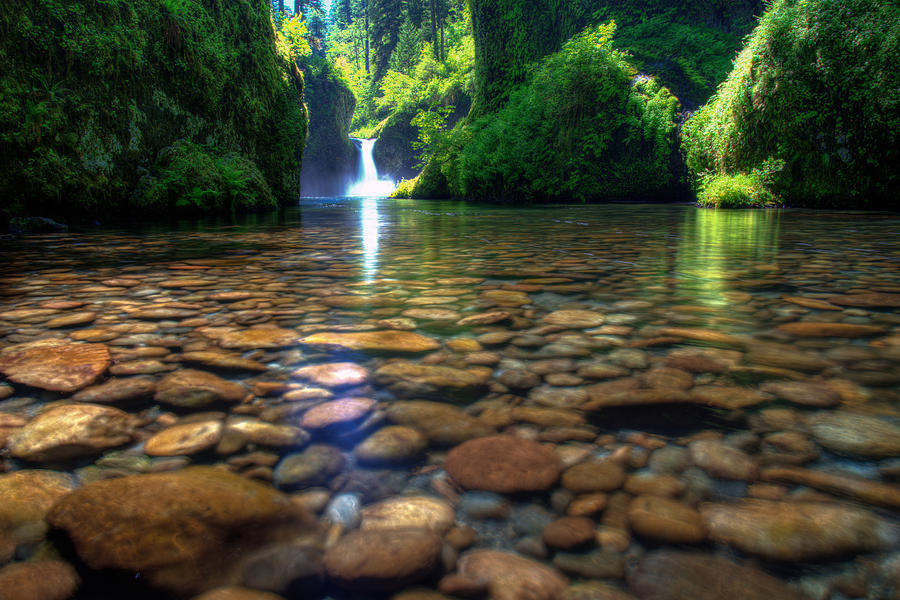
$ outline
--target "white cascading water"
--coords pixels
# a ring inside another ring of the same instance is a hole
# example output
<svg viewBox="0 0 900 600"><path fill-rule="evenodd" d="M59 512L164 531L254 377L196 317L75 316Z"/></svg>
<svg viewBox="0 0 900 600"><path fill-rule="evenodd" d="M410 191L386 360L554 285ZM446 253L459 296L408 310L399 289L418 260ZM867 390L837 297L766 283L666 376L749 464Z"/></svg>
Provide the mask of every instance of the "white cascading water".
<svg viewBox="0 0 900 600"><path fill-rule="evenodd" d="M360 158L358 179L350 185L347 191L347 196L360 196L364 197L379 196L388 196L395 190L396 186L392 180L384 179L379 179L377 169L373 157L373 151L377 138L369 139L350 138L357 144L360 151Z"/></svg>

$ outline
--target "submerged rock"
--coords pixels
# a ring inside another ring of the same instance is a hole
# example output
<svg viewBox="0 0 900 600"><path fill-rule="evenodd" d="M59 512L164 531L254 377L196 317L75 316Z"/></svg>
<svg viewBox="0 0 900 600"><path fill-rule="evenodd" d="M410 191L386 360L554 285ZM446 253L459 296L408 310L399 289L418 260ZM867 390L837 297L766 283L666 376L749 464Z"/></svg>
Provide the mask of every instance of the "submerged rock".
<svg viewBox="0 0 900 600"><path fill-rule="evenodd" d="M326 552L323 563L327 577L337 585L345 589L363 591L382 591L395 590L423 579L436 569L441 550L441 537L431 529L407 528L403 529L373 529L352 531L343 537Z"/></svg>
<svg viewBox="0 0 900 600"><path fill-rule="evenodd" d="M441 345L435 340L417 333L402 331L375 331L369 332L336 333L332 332L319 333L308 336L300 340L301 343L309 345L338 346L346 349L376 352L399 353L420 353L438 349Z"/></svg>
<svg viewBox="0 0 900 600"><path fill-rule="evenodd" d="M318 527L313 517L284 495L269 487L216 468L191 467L177 472L131 476L91 483L62 498L48 514L47 519L52 526L66 531L82 561L92 569L114 568L140 572L151 585L179 594L196 593L228 583L241 556L268 544L301 538L315 544L318 537Z"/></svg>
<svg viewBox="0 0 900 600"><path fill-rule="evenodd" d="M440 534L444 534L455 522L455 511L448 503L437 498L425 496L401 496L387 499L363 508L360 528L364 530L371 529L387 529L420 528L433 530Z"/></svg>
<svg viewBox="0 0 900 600"><path fill-rule="evenodd" d="M772 576L754 568L738 565L724 558L706 554L666 551L658 551L647 555L628 575L629 589L642 600L720 600L732 598L743 600L809 600L804 594Z"/></svg>
<svg viewBox="0 0 900 600"><path fill-rule="evenodd" d="M42 340L8 347L0 351L0 372L7 376L13 382L57 392L70 393L90 385L98 380L110 366L111 360L107 347L102 344L68 343L57 340Z"/></svg>
<svg viewBox="0 0 900 600"><path fill-rule="evenodd" d="M218 402L236 403L241 401L246 395L247 391L242 385L227 380L207 372L188 369L182 369L165 376L158 384L155 396L155 401L185 408L195 408Z"/></svg>
<svg viewBox="0 0 900 600"><path fill-rule="evenodd" d="M490 368L474 367L465 370L444 366L419 364L406 361L397 361L386 364L375 371L376 381L380 384L389 386L400 395L409 396L443 394L466 396L478 395L486 390L492 372Z"/></svg>
<svg viewBox="0 0 900 600"><path fill-rule="evenodd" d="M742 550L774 560L801 561L838 557L848 554L884 549L900 541L900 533L896 527L868 511L848 505L795 502L778 502L759 500L746 500L735 504L709 504L701 506L700 510L711 537L715 541L732 545Z"/></svg>
<svg viewBox="0 0 900 600"><path fill-rule="evenodd" d="M74 568L68 563L58 560L38 561L14 563L0 569L0 588L3 600L65 600L74 595L80 583L80 579Z"/></svg>
<svg viewBox="0 0 900 600"><path fill-rule="evenodd" d="M900 454L900 426L879 417L840 411L817 413L805 420L809 431L820 445L836 453L875 458L895 456Z"/></svg>
<svg viewBox="0 0 900 600"><path fill-rule="evenodd" d="M0 476L0 535L5 536L13 545L34 542L42 538L47 529L45 516L55 502L76 488L75 482L71 475L47 470L22 470Z"/></svg>
<svg viewBox="0 0 900 600"><path fill-rule="evenodd" d="M474 550L461 555L458 564L458 574L473 581L486 581L491 600L521 600L526 597L532 600L557 600L568 584L568 580L556 570L538 562L511 553L492 550Z"/></svg>
<svg viewBox="0 0 900 600"><path fill-rule="evenodd" d="M534 441L507 435L486 437L465 442L452 450L445 461L444 467L453 479L465 489L510 493L528 491L542 491L551 487L559 477L561 467L559 459L554 451Z"/></svg>
<svg viewBox="0 0 900 600"><path fill-rule="evenodd" d="M471 439L483 437L493 434L494 430L490 426L450 404L428 401L396 401L387 408L387 417L395 423L412 427L424 434L431 443L444 446L456 445Z"/></svg>
<svg viewBox="0 0 900 600"><path fill-rule="evenodd" d="M132 440L138 420L128 413L112 407L88 404L72 404L52 408L32 419L20 430L7 440L11 456L31 461L58 461L94 453L128 443Z"/></svg>

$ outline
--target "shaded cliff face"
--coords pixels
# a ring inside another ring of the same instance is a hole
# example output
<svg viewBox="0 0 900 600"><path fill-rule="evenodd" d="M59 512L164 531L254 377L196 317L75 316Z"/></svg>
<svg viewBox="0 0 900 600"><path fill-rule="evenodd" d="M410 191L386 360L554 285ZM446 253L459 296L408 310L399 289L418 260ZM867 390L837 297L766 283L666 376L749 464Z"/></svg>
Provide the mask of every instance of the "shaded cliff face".
<svg viewBox="0 0 900 600"><path fill-rule="evenodd" d="M342 80L326 60L312 56L304 62L303 69L306 84L305 96L309 114L309 135L307 139L301 178L301 189L304 196L332 196L344 194L348 185L355 177L357 171L358 153L348 136L356 102L354 95L348 84Z"/></svg>
<svg viewBox="0 0 900 600"><path fill-rule="evenodd" d="M769 181L773 191L791 206L896 207L900 157L900 58L900 7L893 0L811 0L804 2L781 0L772 3L735 61L733 70L716 95L684 125L684 146L687 164L702 188L708 176L752 175Z"/></svg>
<svg viewBox="0 0 900 600"><path fill-rule="evenodd" d="M640 70L657 77L691 108L705 101L727 74L742 37L752 29L755 19L763 10L762 0L625 0L614 2L607 0L549 0L537 3L526 0L471 0L476 57L476 83L475 116L493 111L504 104L513 88L526 79L530 63L560 49L564 42L587 25L615 20L617 24L617 47L632 53Z"/></svg>
<svg viewBox="0 0 900 600"><path fill-rule="evenodd" d="M184 210L204 212L267 206L292 202L299 196L299 173L307 125L301 73L278 45L271 23L269 6L265 0L108 0L104 2L24 1L0 5L0 129L0 210L7 216L24 213L78 218Z"/></svg>

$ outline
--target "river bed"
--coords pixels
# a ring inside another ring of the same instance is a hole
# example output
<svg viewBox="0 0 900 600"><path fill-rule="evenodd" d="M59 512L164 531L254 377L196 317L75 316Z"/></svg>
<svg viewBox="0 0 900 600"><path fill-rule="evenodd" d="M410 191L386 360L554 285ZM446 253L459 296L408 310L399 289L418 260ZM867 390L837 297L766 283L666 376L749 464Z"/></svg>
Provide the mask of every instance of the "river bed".
<svg viewBox="0 0 900 600"><path fill-rule="evenodd" d="M780 598L897 598L900 593L900 239L899 215L821 211L713 211L682 205L623 205L510 208L376 198L303 199L299 207L230 224L211 222L34 236L0 243L0 566L0 590L18 589L10 598L202 597L206 600L294 598L431 600L472 597L517 600Z"/></svg>

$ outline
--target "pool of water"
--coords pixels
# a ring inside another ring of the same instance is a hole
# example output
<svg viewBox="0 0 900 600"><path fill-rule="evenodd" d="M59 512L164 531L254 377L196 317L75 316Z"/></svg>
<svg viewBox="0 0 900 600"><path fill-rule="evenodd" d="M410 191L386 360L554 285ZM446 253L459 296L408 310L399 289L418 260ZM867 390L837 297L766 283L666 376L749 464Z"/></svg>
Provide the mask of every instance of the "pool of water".
<svg viewBox="0 0 900 600"><path fill-rule="evenodd" d="M428 600L477 596L501 600L671 598L896 598L900 592L900 239L900 215L809 211L711 211L683 205L624 205L512 208L374 198L305 199L297 208L232 223L202 222L35 236L0 243L0 566L0 589L18 590L11 598L195 597L207 600L284 598Z"/></svg>

